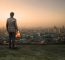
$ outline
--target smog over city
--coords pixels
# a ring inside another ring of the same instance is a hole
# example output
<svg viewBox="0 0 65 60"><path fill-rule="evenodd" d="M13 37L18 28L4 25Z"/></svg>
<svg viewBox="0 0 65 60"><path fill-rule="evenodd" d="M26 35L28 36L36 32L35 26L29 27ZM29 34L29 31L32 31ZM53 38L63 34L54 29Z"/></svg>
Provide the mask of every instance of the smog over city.
<svg viewBox="0 0 65 60"><path fill-rule="evenodd" d="M11 17L9 15L11 11L15 13L14 19L15 17L17 19L17 23L20 28L37 28L37 27L41 28L39 27L43 28L56 26L59 27L65 26L65 0L0 0L0 27L4 27L5 29L6 25L6 22L7 18Z"/></svg>

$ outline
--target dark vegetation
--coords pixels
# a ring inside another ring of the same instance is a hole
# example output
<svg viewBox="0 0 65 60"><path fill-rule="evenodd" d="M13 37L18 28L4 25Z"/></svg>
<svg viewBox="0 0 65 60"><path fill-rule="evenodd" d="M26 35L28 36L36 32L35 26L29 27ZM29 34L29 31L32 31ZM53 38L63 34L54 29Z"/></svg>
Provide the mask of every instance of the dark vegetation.
<svg viewBox="0 0 65 60"><path fill-rule="evenodd" d="M2 46L4 45L0 46L0 60L65 60L65 45L24 45L16 46L19 48L12 50L14 49L8 49L8 46Z"/></svg>

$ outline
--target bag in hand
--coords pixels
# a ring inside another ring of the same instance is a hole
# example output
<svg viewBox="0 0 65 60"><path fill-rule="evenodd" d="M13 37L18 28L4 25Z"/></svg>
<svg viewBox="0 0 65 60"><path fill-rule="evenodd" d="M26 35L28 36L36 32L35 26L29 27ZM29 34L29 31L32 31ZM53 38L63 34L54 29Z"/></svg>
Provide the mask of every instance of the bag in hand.
<svg viewBox="0 0 65 60"><path fill-rule="evenodd" d="M20 38L21 36L20 32L18 30L16 33L16 38Z"/></svg>

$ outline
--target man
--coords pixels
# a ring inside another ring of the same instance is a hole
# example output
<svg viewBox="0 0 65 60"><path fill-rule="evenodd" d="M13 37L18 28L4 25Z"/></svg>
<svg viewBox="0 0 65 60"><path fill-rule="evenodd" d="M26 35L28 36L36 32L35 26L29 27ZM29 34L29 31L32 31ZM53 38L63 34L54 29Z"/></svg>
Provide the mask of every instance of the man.
<svg viewBox="0 0 65 60"><path fill-rule="evenodd" d="M14 48L15 46L15 39L16 31L18 31L17 23L15 18L14 17L14 12L11 12L10 14L10 18L7 19L6 26L7 31L9 35L9 48Z"/></svg>

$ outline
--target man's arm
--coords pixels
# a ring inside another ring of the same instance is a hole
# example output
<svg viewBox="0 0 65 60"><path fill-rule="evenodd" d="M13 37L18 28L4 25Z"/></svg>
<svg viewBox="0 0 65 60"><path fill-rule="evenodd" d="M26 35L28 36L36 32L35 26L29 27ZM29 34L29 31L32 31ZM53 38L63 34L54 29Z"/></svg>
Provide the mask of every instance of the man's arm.
<svg viewBox="0 0 65 60"><path fill-rule="evenodd" d="M18 30L17 21L15 19L15 27L18 32Z"/></svg>
<svg viewBox="0 0 65 60"><path fill-rule="evenodd" d="M7 32L8 30L8 21L7 19L6 26Z"/></svg>

